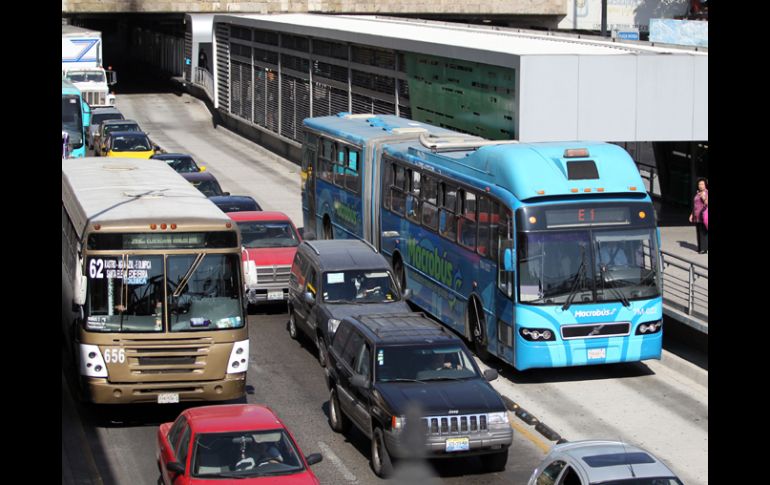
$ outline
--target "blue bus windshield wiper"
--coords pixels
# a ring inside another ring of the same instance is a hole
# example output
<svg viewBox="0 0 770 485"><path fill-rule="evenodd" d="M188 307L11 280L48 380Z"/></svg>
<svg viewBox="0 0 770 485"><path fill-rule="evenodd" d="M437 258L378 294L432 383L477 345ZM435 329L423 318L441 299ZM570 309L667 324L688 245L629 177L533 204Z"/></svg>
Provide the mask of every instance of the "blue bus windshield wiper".
<svg viewBox="0 0 770 485"><path fill-rule="evenodd" d="M624 294L617 287L612 279L607 278L608 274L607 268L605 264L600 264L600 271L602 275L602 281L607 283L611 291L617 296L618 296L622 303L626 307L630 307L630 303Z"/></svg>
<svg viewBox="0 0 770 485"><path fill-rule="evenodd" d="M581 250L581 262L579 266L576 274L573 280L571 289L567 299L562 307L562 310L567 310L571 305L573 300L577 293L578 288L583 285L578 284L584 279L585 271L585 248L582 246L580 246Z"/></svg>

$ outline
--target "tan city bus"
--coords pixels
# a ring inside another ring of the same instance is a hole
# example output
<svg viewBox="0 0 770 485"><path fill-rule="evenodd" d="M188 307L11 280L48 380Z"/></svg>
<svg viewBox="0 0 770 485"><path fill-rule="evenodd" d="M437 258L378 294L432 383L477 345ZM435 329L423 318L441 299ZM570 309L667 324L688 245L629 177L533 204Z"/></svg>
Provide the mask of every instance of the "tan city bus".
<svg viewBox="0 0 770 485"><path fill-rule="evenodd" d="M180 175L160 160L83 158L62 160L62 295L64 333L78 373L82 397L95 403L207 401L228 400L243 396L249 359L248 330L241 289L242 283L240 236L236 224Z"/></svg>

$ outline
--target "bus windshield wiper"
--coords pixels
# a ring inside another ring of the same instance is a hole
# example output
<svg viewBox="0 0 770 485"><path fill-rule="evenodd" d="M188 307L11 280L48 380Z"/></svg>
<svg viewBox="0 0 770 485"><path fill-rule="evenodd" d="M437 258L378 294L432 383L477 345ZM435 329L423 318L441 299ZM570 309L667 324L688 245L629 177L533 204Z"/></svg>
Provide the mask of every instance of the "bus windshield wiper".
<svg viewBox="0 0 770 485"><path fill-rule="evenodd" d="M562 310L567 310L571 305L573 300L577 293L578 288L582 285L578 284L584 279L585 270L585 248L582 246L580 246L581 250L581 262L572 283L570 292L563 306L562 305Z"/></svg>
<svg viewBox="0 0 770 485"><path fill-rule="evenodd" d="M624 294L617 287L612 279L607 278L608 273L606 265L602 264L600 267L600 271L602 274L602 281L607 283L611 291L617 296L618 296L622 303L626 307L630 307L630 303Z"/></svg>

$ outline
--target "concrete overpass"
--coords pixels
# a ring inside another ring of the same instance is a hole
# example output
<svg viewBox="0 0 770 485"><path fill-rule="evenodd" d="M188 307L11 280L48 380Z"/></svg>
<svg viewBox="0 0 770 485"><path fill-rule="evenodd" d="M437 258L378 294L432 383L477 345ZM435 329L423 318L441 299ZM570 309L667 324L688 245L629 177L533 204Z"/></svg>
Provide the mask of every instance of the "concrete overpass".
<svg viewBox="0 0 770 485"><path fill-rule="evenodd" d="M257 13L261 14L282 13L374 14L408 16L416 16L427 19L474 21L486 21L491 24L527 27L557 28L559 22L568 14L568 0L473 0L460 2L452 0L267 0L260 1L242 0L204 1L199 0L62 0L62 16L93 14L142 13L146 14L175 13Z"/></svg>

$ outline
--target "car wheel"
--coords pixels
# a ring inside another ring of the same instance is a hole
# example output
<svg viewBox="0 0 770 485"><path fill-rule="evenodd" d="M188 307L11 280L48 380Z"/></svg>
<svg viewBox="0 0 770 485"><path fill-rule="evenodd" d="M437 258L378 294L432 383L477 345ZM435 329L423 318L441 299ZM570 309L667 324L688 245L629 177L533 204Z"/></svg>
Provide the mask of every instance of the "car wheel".
<svg viewBox="0 0 770 485"><path fill-rule="evenodd" d="M492 454L483 455L480 457L485 471L490 472L499 472L504 471L506 465L508 460L508 448L500 452Z"/></svg>
<svg viewBox="0 0 770 485"><path fill-rule="evenodd" d="M348 418L344 414L340 408L336 390L332 388L329 401L329 420L331 428L336 432L341 433L346 433L349 429L351 424Z"/></svg>
<svg viewBox="0 0 770 485"><path fill-rule="evenodd" d="M391 476L393 471L392 461L385 445L383 433L381 428L375 428L371 442L371 466L376 475L382 478L387 478Z"/></svg>
<svg viewBox="0 0 770 485"><path fill-rule="evenodd" d="M327 350L325 342L321 336L317 334L317 338L318 358L321 367L325 367L327 362Z"/></svg>
<svg viewBox="0 0 770 485"><path fill-rule="evenodd" d="M298 336L298 334L295 315L293 310L290 312L288 324L288 330L289 334L292 339L297 340Z"/></svg>

